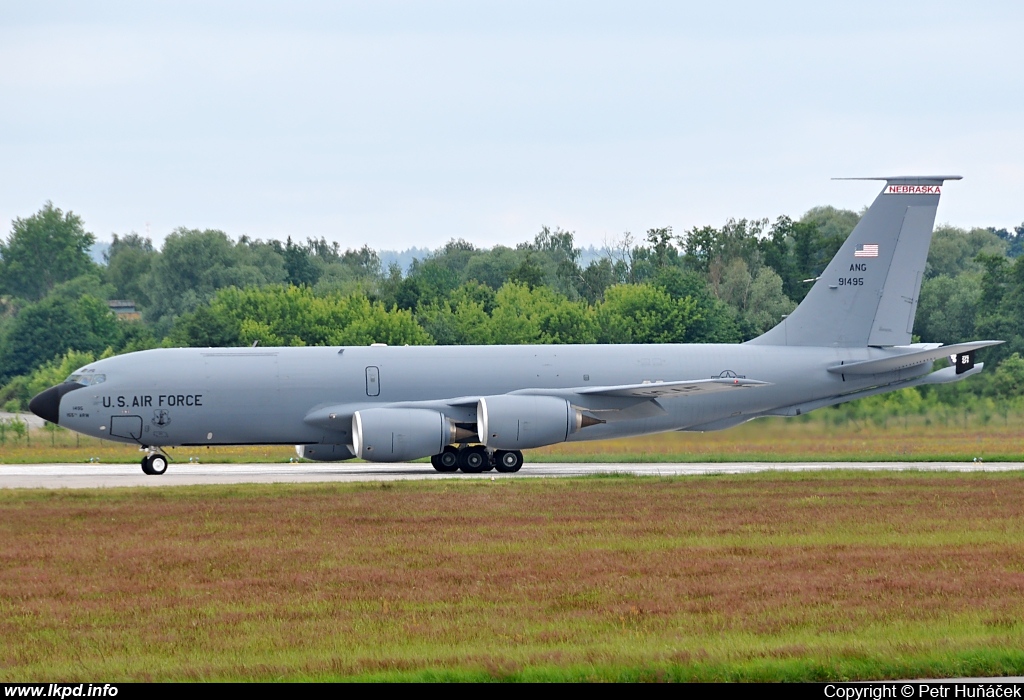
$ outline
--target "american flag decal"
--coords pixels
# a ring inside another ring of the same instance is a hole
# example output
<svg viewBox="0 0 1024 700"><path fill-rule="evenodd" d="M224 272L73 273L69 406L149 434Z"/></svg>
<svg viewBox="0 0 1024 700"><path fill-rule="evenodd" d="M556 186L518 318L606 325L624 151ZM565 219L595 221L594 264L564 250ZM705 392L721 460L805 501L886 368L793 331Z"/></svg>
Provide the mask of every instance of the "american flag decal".
<svg viewBox="0 0 1024 700"><path fill-rule="evenodd" d="M864 244L856 246L854 257L878 257L879 253L879 248L878 244Z"/></svg>

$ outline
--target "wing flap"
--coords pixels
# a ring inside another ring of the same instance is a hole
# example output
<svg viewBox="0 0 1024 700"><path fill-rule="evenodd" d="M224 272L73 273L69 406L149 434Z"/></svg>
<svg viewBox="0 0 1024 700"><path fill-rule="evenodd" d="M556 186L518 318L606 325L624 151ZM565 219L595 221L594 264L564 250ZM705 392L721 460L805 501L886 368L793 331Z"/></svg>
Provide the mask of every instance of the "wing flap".
<svg viewBox="0 0 1024 700"><path fill-rule="evenodd" d="M712 393L747 388L770 386L770 382L741 378L717 378L713 379L648 382L611 386L574 388L569 391L584 396L606 396L649 399L666 398Z"/></svg>

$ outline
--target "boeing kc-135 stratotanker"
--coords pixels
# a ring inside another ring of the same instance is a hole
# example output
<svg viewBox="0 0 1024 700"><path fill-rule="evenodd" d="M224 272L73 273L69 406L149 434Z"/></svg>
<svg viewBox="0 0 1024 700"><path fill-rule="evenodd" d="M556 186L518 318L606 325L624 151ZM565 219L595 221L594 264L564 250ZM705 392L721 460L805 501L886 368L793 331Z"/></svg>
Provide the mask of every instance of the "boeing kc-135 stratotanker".
<svg viewBox="0 0 1024 700"><path fill-rule="evenodd" d="M799 306L770 331L743 344L633 345L208 348L153 349L95 361L33 398L29 408L43 419L91 436L138 445L147 451L141 466L148 475L167 470L166 446L294 444L301 457L324 461L358 458L376 462L398 462L429 456L439 472L517 471L523 463L522 450L568 441L596 440L677 430L702 431L728 428L762 416L796 416L811 410L906 387L953 382L979 372L984 365L973 361L977 350L1003 341L979 341L946 346L911 342L911 332L942 186L958 176L879 177L886 185ZM951 366L933 372L935 360L951 357Z"/></svg>

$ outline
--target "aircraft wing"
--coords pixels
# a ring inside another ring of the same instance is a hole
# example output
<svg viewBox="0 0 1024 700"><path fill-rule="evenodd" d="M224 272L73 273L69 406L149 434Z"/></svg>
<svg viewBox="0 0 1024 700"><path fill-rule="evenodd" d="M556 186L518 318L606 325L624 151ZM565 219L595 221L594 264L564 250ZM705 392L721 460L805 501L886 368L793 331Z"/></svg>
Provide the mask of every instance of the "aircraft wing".
<svg viewBox="0 0 1024 700"><path fill-rule="evenodd" d="M554 389L534 388L509 392L514 395L554 396L565 399L584 410L602 414L609 413L619 414L614 420L662 414L664 410L656 401L660 399L770 386L768 382L742 378L714 378L715 379L646 382L620 385L575 387ZM471 422L476 421L476 409L481 396L474 395L423 401L406 401L380 405L378 407L432 409L443 413L456 421ZM334 430L347 430L353 411L367 407L360 404L338 404L314 408L304 418L306 423Z"/></svg>
<svg viewBox="0 0 1024 700"><path fill-rule="evenodd" d="M909 352L902 352L886 357L831 366L828 371L835 374L868 375L896 371L924 364L941 358L971 353L979 349L1000 344L1005 341L976 341L945 346L936 346L932 345L911 349L907 347L894 349L909 349Z"/></svg>
<svg viewBox="0 0 1024 700"><path fill-rule="evenodd" d="M520 395L549 395L573 399L577 397L609 397L644 400L692 395L699 393L711 393L746 388L770 386L770 382L732 377L697 380L659 381L619 385L558 388L533 388L517 390L509 393ZM432 405L475 408L480 396L468 396L429 402L407 402L394 405L406 407Z"/></svg>

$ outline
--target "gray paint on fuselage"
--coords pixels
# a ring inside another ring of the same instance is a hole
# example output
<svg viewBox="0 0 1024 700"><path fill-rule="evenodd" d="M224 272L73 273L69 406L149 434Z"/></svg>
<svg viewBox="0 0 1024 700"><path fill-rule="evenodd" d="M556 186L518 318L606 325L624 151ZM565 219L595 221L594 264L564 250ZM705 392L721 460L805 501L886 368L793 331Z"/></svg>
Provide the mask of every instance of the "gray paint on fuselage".
<svg viewBox="0 0 1024 700"><path fill-rule="evenodd" d="M347 418L357 409L403 402L434 401L466 396L498 395L525 389L561 389L716 377L728 372L771 383L763 387L737 389L706 397L659 398L664 414L588 427L570 435L571 440L600 439L674 430L854 391L881 383L881 377L845 377L828 372L828 366L891 354L879 349L784 347L737 345L570 345L562 346L457 346L389 347L307 348L159 349L109 358L86 366L106 375L106 382L69 392L61 400L61 425L93 436L108 437L111 416L140 415L144 424L143 445L274 443L349 443ZM342 415L339 431L305 423L306 416L320 407L335 407ZM369 365L380 369L380 396L366 396L365 370ZM443 411L457 420L475 420L474 408ZM65 417L71 405L89 405L89 418ZM886 382L921 373L917 367L913 373L884 375ZM147 397L152 406L132 406L132 402L144 403ZM186 405L197 395L201 405Z"/></svg>

